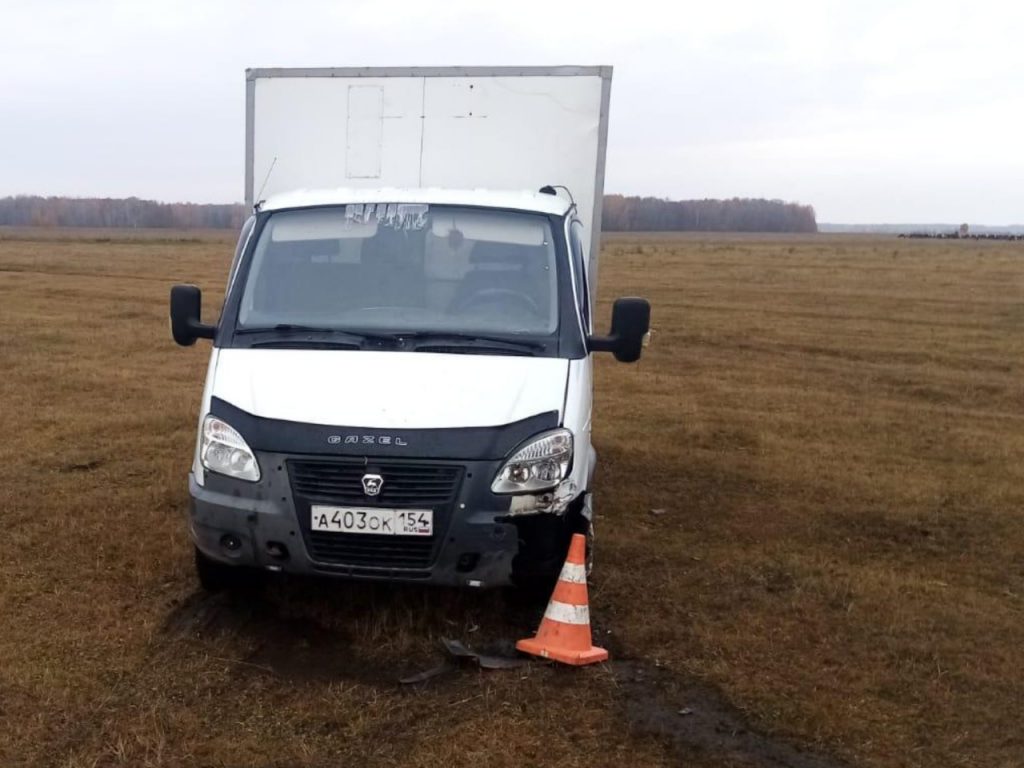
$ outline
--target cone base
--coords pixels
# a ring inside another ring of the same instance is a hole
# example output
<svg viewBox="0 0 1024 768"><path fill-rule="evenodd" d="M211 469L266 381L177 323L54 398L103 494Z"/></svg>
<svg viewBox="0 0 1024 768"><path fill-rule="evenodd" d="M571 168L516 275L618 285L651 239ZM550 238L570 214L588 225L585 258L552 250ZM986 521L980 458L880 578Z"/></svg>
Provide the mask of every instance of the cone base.
<svg viewBox="0 0 1024 768"><path fill-rule="evenodd" d="M606 661L609 657L607 650L596 647L577 651L566 649L551 648L540 642L535 638L519 640L516 644L516 649L527 654L557 661L566 664L580 666Z"/></svg>

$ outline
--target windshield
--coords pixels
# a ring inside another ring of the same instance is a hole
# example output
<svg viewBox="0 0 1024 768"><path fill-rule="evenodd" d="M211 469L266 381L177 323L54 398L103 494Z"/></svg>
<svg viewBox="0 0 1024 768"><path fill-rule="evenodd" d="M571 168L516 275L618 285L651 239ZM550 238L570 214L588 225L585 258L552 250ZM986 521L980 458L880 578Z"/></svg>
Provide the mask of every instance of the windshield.
<svg viewBox="0 0 1024 768"><path fill-rule="evenodd" d="M338 330L470 334L477 333L549 336L557 330L557 286L555 249L548 218L538 214L444 206L393 203L352 205L271 213L257 241L239 307L238 330L297 326Z"/></svg>

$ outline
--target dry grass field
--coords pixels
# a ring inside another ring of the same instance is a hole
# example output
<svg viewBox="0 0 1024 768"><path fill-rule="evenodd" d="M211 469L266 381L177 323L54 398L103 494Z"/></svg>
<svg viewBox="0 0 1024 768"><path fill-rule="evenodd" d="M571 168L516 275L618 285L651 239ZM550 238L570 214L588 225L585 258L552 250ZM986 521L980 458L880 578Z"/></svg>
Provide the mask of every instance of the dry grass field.
<svg viewBox="0 0 1024 768"><path fill-rule="evenodd" d="M602 319L615 295L645 295L654 302L654 342L636 367L599 360L595 429L599 455L597 566L590 592L596 632L614 662L576 671L535 664L510 672L461 668L418 686L399 686L397 678L441 662L440 637L458 638L474 648L500 650L532 631L537 613L499 595L277 579L250 593L206 597L195 584L185 524L186 487L207 349L174 347L166 320L168 287L183 280L205 287L208 314L217 306L234 243L226 235L0 232L0 532L0 766L534 766L993 767L1024 766L1024 290L1024 244L913 241L864 237L610 237L602 259Z"/></svg>

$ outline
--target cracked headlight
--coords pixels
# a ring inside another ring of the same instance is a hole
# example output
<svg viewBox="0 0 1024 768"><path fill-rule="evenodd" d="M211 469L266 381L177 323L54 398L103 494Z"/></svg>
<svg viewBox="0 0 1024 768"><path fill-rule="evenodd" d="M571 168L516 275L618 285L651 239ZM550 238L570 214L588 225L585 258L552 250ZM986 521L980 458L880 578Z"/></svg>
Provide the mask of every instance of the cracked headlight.
<svg viewBox="0 0 1024 768"><path fill-rule="evenodd" d="M227 423L211 415L207 415L203 423L200 456L203 467L210 471L247 481L258 481L260 477L260 470L254 454L239 433Z"/></svg>
<svg viewBox="0 0 1024 768"><path fill-rule="evenodd" d="M493 493L502 494L527 493L548 490L555 487L568 475L573 455L573 435L568 429L558 429L535 436L525 443L506 461L492 483L491 489Z"/></svg>

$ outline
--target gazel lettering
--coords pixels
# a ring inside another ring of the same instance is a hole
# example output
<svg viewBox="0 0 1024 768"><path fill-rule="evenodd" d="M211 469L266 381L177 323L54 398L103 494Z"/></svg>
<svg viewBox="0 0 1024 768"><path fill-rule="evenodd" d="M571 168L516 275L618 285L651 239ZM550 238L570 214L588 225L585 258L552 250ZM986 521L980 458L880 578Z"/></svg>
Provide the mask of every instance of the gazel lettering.
<svg viewBox="0 0 1024 768"><path fill-rule="evenodd" d="M392 435L331 435L327 437L328 444L333 445L343 444L346 445L369 445L408 447L408 442L400 437Z"/></svg>

